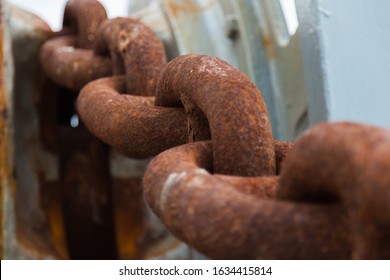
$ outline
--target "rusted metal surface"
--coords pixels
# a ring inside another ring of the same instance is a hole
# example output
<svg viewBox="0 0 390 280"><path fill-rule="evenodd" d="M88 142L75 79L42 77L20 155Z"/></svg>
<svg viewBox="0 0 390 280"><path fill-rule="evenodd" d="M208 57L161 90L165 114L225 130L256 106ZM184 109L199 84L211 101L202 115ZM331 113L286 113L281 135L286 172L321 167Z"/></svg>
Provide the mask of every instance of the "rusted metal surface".
<svg viewBox="0 0 390 280"><path fill-rule="evenodd" d="M155 34L136 20L117 18L103 23L98 32L96 50L100 55L109 52L113 60L114 74L125 75L95 80L83 88L77 100L77 110L86 126L95 136L133 158L145 158L153 156L166 149L185 143L185 118L184 111L179 108L162 108L154 106L154 94L156 89L158 78L166 61L163 45Z"/></svg>
<svg viewBox="0 0 390 280"><path fill-rule="evenodd" d="M113 75L126 75L126 92L129 94L143 96L153 96L158 78L162 69L166 63L166 57L164 47L161 41L153 31L138 21L128 18L116 18L105 22L100 27L97 34L97 41L95 47L95 52L100 55L105 55L109 53L113 63Z"/></svg>
<svg viewBox="0 0 390 280"><path fill-rule="evenodd" d="M183 104L188 117L190 141L194 141L210 139L212 134L213 143L214 173L248 176L275 175L275 158L272 131L266 106L259 91L253 83L240 71L221 59L200 55L186 55L173 60L164 68L156 94L156 106L174 107ZM207 127L207 123L209 123L211 135ZM225 163L230 162L230 167Z"/></svg>
<svg viewBox="0 0 390 280"><path fill-rule="evenodd" d="M173 0L166 0L167 3L171 8L174 14L176 15L181 12L192 13L196 14L197 13L201 13L217 4L218 0L211 0L202 5L198 5L194 3L190 0L179 1Z"/></svg>
<svg viewBox="0 0 390 280"><path fill-rule="evenodd" d="M95 41L96 31L99 26L107 17L106 11L99 1L93 0L69 0L65 7L63 21L63 29L69 29L72 33L76 34L76 42L75 47L87 49L92 49L94 45Z"/></svg>
<svg viewBox="0 0 390 280"><path fill-rule="evenodd" d="M97 33L95 51L98 55L109 56L112 62L114 76L93 81L82 89L77 100L77 110L81 119L88 129L96 136L133 159L125 159L115 151L110 155L117 155L111 161L115 223L119 257L124 259L177 258L191 258L192 250L186 245L174 238L161 223L155 218L144 201L142 193L142 181L144 166L137 174L133 174L135 159L143 159L155 155L169 147L185 143L186 135L185 115L183 108L161 108L154 106L154 95L159 75L166 62L164 47L156 35L149 29L137 21L130 19L117 18L103 22ZM117 172L127 166L126 175L123 171Z"/></svg>
<svg viewBox="0 0 390 280"><path fill-rule="evenodd" d="M125 91L126 79L122 76L118 77L100 79L92 82L82 89L77 101L77 109L83 122L92 133L110 145L115 147L127 155L134 158L146 158L155 155L168 148L186 143L186 118L183 108L164 108L153 106L154 97L147 97L133 96L120 93Z"/></svg>
<svg viewBox="0 0 390 280"><path fill-rule="evenodd" d="M113 178L113 188L115 219L115 224L119 258L124 259L187 259L192 258L194 254L188 246L175 238L168 232L166 228L153 213L145 202L142 189L142 178L144 174L144 170L149 160L137 160L125 157L116 151L111 154L111 174Z"/></svg>
<svg viewBox="0 0 390 280"><path fill-rule="evenodd" d="M209 142L196 142L173 148L158 155L149 165L144 178L144 193L152 208L174 235L186 242L210 258L221 259L344 259L350 256L350 244L345 210L340 205L297 203L275 199L275 184L274 177L245 178L232 176L212 175L212 153L213 145ZM249 191L242 188L249 188Z"/></svg>
<svg viewBox="0 0 390 280"><path fill-rule="evenodd" d="M212 138L212 142L201 142L173 148L157 156L150 164L144 178L144 193L152 208L175 236L212 258L342 258L347 256L350 247L342 245L346 238L346 231L341 226L340 236L329 231L317 234L317 228L331 225L339 208L331 206L326 209L330 215L323 215L320 207L314 206L294 205L293 203L273 202L278 182L277 172L282 168L282 163L293 146L292 144L273 140L267 110L260 93L244 74L220 59L199 55L186 55L173 60L164 69L157 88L155 104L159 106L184 107L188 118L188 141L199 141ZM299 252L283 250L286 245L309 247ZM291 236L286 238L273 227L280 226L286 232L292 229ZM299 230L301 223L309 223L309 219L311 224L304 233ZM330 239L336 242L327 247L313 245L327 243ZM316 238L308 239L312 234L316 234ZM318 223L314 223L310 220L315 219ZM341 221L344 217L336 217Z"/></svg>
<svg viewBox="0 0 390 280"><path fill-rule="evenodd" d="M174 234L211 258L314 259L389 259L390 246L389 242L389 199L390 195L388 169L390 165L390 130L353 123L324 123L311 128L300 137L292 147L283 143L275 142L276 159L284 157L279 180L275 177L255 177L251 178L233 177L211 174L213 170L212 164L214 143L208 142L200 142L188 144L165 151L154 159L149 166L144 178L144 191L148 201L157 214Z"/></svg>
<svg viewBox="0 0 390 280"><path fill-rule="evenodd" d="M140 160L129 158L115 150L112 150L110 156L110 172L112 179L114 218L118 251L118 257L122 259L187 259L192 258L194 254L188 246L175 238L168 232L166 228L153 213L145 202L142 189L142 179L146 166L150 159Z"/></svg>
<svg viewBox="0 0 390 280"><path fill-rule="evenodd" d="M328 124L324 123L316 126L305 133L298 139L294 148L285 163L280 180L280 185L277 198L293 201L297 203L314 203L326 205L336 204L344 206L344 210L348 217L347 225L350 232L349 241L353 247L350 257L356 259L390 259L390 253L390 189L389 185L390 179L389 171L390 163L390 130L353 123L344 123Z"/></svg>
<svg viewBox="0 0 390 280"><path fill-rule="evenodd" d="M214 150L219 150L213 155L214 163L208 168L216 173L266 176L256 180L247 178L248 185L241 183L240 178L218 175L219 184L236 182L237 186L233 189L242 195L249 195L262 198L274 196L277 182L276 167L280 168L282 160L291 148L291 144L273 141L267 110L260 93L245 75L222 60L200 55L189 55L177 58L167 64L163 70L156 89L156 98L152 97L132 96L118 93L125 91L126 81L124 76L100 79L90 83L83 88L78 98L77 105L78 111L89 130L104 141L134 157L142 158L156 154L164 150L188 141L197 141L212 138ZM146 197L159 197L159 188L158 183L159 174L153 174L151 181L145 180L144 188ZM160 218L165 214L157 210L159 203L149 202ZM230 147L235 147L239 152L234 155L229 154ZM186 114L189 119L188 138L187 136ZM263 183L262 187L257 187L259 179ZM236 124L239 129L235 129L232 123ZM170 159L182 157L175 155ZM229 167L227 161L234 167ZM214 182L212 178L210 187ZM247 131L245 127L251 127ZM234 160L229 159L233 156Z"/></svg>
<svg viewBox="0 0 390 280"><path fill-rule="evenodd" d="M390 259L389 200L390 131L351 123L323 124L309 130L294 144L274 140L267 108L260 92L245 75L223 60L205 55L186 55L175 59L167 64L163 44L152 31L136 20L120 18L106 21L106 12L97 1L88 0L82 1L70 0L65 9L63 31L52 33L45 23L30 56L16 56L16 71L30 76L27 83L15 82L16 95L9 102L0 79L0 98L7 106L0 105L0 152L1 196L6 189L8 221L4 223L13 236L8 234L6 255L16 258L72 258L81 259L190 258L191 250L183 241L212 259ZM41 72L35 71L37 46L48 36L56 36L42 48L41 62L52 81L42 79ZM15 129L15 168L11 170L9 156L13 152L6 146L11 138L7 133L8 125ZM92 134L130 157L142 159L161 153L149 164L142 182L146 162L127 158L92 136ZM70 116L75 116L75 100L81 87L83 88L77 99L77 110L84 122L75 128L69 126ZM198 14L204 11L184 5L174 15L186 12ZM8 115L9 103L24 114ZM84 86L88 81L111 74L116 76L93 81ZM27 118L34 124L20 130ZM230 39L237 40L241 33L237 21L237 34ZM213 0L204 9L212 8L218 2ZM53 80L69 89L54 85ZM143 193L150 207L143 202ZM0 36L5 29L0 24Z"/></svg>
<svg viewBox="0 0 390 280"><path fill-rule="evenodd" d="M174 59L164 68L157 87L155 105L152 97L136 97L119 93L125 91L126 79L122 77L100 79L92 82L82 89L77 102L77 108L81 118L91 132L105 142L117 148L130 156L137 158L143 158L154 155L166 149L185 143L186 128L185 111L190 117L189 125L191 137L190 141L210 139L210 130L203 111L211 121L211 133L216 144L215 155L216 169L218 173L236 174L259 175L275 175L275 159L271 128L266 108L260 93L245 75L222 60L205 56L195 55L190 55ZM223 164L233 155L227 150L228 145L239 145L240 152L235 155L235 165L225 170ZM225 124L228 120L235 120L241 131L230 127ZM253 162L251 166L243 166L245 162ZM248 142L255 143L249 149ZM191 101L196 101L199 105L193 105Z"/></svg>
<svg viewBox="0 0 390 280"><path fill-rule="evenodd" d="M6 71L4 77L5 84L7 84L6 99L3 104L7 113L1 116L6 118L8 132L3 143L6 147L1 151L1 155L6 161L1 163L5 171L1 176L5 183L3 186L5 195L3 208L6 213L4 220L4 259L49 259L66 257L61 237L61 225L53 223L52 217L55 211L51 206L58 202L47 187L55 185L58 178L56 171L57 161L49 151L44 148L39 138L38 115L36 103L40 98L43 76L40 70L37 58L39 47L50 35L50 30L47 24L41 19L6 2L2 1L2 6L7 25L7 35L3 45L5 49L12 47L12 52L8 49L5 58ZM52 204L48 206L47 199L51 199ZM8 68L13 68L11 72Z"/></svg>
<svg viewBox="0 0 390 280"><path fill-rule="evenodd" d="M39 138L38 115L36 108L36 103L40 96L41 92L43 77L38 64L37 55L41 44L50 36L50 29L44 21L37 17L10 5L12 44L14 58L15 76L12 100L12 112L9 116L12 120L14 149L13 153L14 161L13 171L16 183L14 192L15 202L15 236L13 241L7 239L9 243L6 252L8 258L61 258L66 254L62 249L62 241L54 236L51 217L52 211L45 202L49 195L47 186L56 184L57 174L54 169L58 164L56 160L41 144ZM8 233L12 235L12 230Z"/></svg>
<svg viewBox="0 0 390 280"><path fill-rule="evenodd" d="M67 88L80 89L87 83L95 79L111 75L111 62L109 58L98 56L95 55L92 49L85 49L75 48L76 37L73 35L67 35L53 38L45 43L41 51L41 64L48 76L57 83Z"/></svg>
<svg viewBox="0 0 390 280"><path fill-rule="evenodd" d="M296 25L289 25L295 14L294 5L289 10L287 18L282 7L285 1L273 0L248 0L244 1L228 0L219 1L209 0L150 0L150 5L142 7L138 10L130 9L131 15L142 21L156 31L170 49L169 54L170 58L185 54L194 53L204 54L221 58L243 71L261 90L269 112L275 138L292 141L308 127L308 118L313 118L307 111L307 94L306 85L312 83L304 80L302 59L305 60L306 54L300 45L300 37L313 37L312 28L301 29L301 24L295 34ZM306 22L308 18L314 18L305 14L301 21ZM315 84L322 77L317 77L311 81ZM311 1L305 0L303 6L317 6L306 4ZM310 63L313 57L307 56ZM290 69L293 64L295 70ZM318 102L317 107L323 102Z"/></svg>
<svg viewBox="0 0 390 280"><path fill-rule="evenodd" d="M85 0L79 1L73 0L67 2L64 13L63 28L59 33L53 33L54 38L46 42L42 47L40 56L41 64L46 74L59 85L77 90L81 89L88 82L98 78L111 75L111 60L107 57L102 57L95 54L93 50L93 46L95 41L95 34L98 27L107 17L104 7L97 0Z"/></svg>
<svg viewBox="0 0 390 280"><path fill-rule="evenodd" d="M145 225L143 196L142 189L142 179L138 177L120 178L113 177L113 193L115 226L118 251L118 257L121 259L139 259L147 244L140 244L140 236L142 236L142 231Z"/></svg>

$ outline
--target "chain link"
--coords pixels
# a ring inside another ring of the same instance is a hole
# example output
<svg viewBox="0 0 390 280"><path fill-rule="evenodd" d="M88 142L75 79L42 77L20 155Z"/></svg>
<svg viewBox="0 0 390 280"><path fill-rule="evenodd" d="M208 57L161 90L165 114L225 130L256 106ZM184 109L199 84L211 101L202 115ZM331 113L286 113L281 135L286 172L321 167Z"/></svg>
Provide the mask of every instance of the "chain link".
<svg viewBox="0 0 390 280"><path fill-rule="evenodd" d="M390 207L389 169L390 157L390 131L385 129L347 122L333 124L325 123L316 126L310 129L297 140L295 147L286 161L282 171L277 195L278 199L286 199L296 203L315 203L321 205L337 205L341 208L339 215L347 215L343 224L349 235L347 242L351 247L351 257L358 259L390 259L389 235Z"/></svg>
<svg viewBox="0 0 390 280"><path fill-rule="evenodd" d="M63 28L55 37L47 41L42 47L40 53L40 59L41 65L46 75L57 84L70 89L79 90L90 81L102 77L110 76L112 72L111 60L107 57L96 55L93 49L97 28L107 17L105 10L99 2L94 0L85 0L81 1L75 0L67 2L64 13Z"/></svg>

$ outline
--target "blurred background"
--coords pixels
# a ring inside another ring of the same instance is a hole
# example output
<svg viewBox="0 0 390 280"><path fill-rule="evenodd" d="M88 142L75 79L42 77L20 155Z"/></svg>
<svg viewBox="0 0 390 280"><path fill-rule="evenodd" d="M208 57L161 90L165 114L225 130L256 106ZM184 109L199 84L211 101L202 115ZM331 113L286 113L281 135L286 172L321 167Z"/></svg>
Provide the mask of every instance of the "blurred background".
<svg viewBox="0 0 390 280"><path fill-rule="evenodd" d="M62 22L63 10L67 1L65 0L56 0L52 1L48 0L38 0L34 1L24 0L12 0L8 2L10 2L17 5L22 8L31 12L39 16L49 24L53 30L60 30L62 26ZM128 15L129 0L119 0L113 1L107 0L103 0L99 2L101 2L106 9L109 18Z"/></svg>

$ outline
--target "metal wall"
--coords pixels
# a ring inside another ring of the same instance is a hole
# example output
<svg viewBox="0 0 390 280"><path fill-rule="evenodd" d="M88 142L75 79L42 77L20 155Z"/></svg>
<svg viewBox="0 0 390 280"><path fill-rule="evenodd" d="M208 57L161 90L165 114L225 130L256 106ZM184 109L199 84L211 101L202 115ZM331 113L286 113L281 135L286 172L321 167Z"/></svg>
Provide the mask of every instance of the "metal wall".
<svg viewBox="0 0 390 280"><path fill-rule="evenodd" d="M358 0L353 2L344 0L296 0L301 30L302 50L305 68L305 79L309 95L309 118L311 124L324 120L349 120L372 124L390 128L390 96L388 92L390 82L388 75L390 68L390 56L388 50L390 46L390 38L388 34L388 26L390 26L390 19L387 12L390 7L390 1L370 1Z"/></svg>

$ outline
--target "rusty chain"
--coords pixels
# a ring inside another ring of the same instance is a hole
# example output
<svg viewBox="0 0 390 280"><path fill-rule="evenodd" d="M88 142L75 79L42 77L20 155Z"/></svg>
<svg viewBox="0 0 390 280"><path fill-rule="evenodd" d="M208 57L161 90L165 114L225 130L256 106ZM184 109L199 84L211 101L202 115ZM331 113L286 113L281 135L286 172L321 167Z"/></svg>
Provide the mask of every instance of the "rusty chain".
<svg viewBox="0 0 390 280"><path fill-rule="evenodd" d="M93 50L96 30L102 21L107 20L107 16L104 7L98 2L94 0L87 0L81 1L73 0L67 2L64 13L63 24L63 29L53 39L49 40L42 46L40 59L42 67L47 76L57 84L69 88L77 90L81 89L85 84L94 79L111 75L111 60L107 57L96 55Z"/></svg>
<svg viewBox="0 0 390 280"><path fill-rule="evenodd" d="M221 60L204 56L190 55L175 59L167 65L161 77L160 84L165 85L163 95L173 104L182 101L188 115L190 126L195 132L189 133L194 140L206 140L211 138L213 142L197 142L169 150L156 157L149 166L144 179L144 193L151 206L174 234L212 258L303 258L328 258L347 257L348 247L338 245L345 241L345 235L336 236L333 232L315 232L318 227L330 228L333 220L325 215L317 205L311 206L297 205L269 200L275 198L278 180L275 167L275 149L280 153L277 157L279 166L292 147L286 143L273 142L270 129L270 124L265 106L260 94L254 85L239 71ZM198 131L209 133L203 126L209 122L211 135L199 136ZM333 207L327 207L325 213L334 213ZM178 73L183 76L165 75L165 72ZM304 222L293 218L298 212ZM325 249L315 244L332 244ZM291 250L285 250L286 244L290 244ZM301 226L306 229L302 234ZM194 85L197 80L203 82ZM157 90L157 101L160 94ZM339 242L328 242L334 239Z"/></svg>
<svg viewBox="0 0 390 280"><path fill-rule="evenodd" d="M114 19L104 23L99 30L97 48L103 53L109 50L114 63L114 73L120 74L113 77L93 81L81 90L77 103L78 112L85 125L92 133L105 142L117 148L129 156L136 158L146 158L157 154L165 149L185 143L185 126L186 120L182 110L174 108L161 108L153 106L156 87L158 77L166 61L164 50L162 43L152 31L142 24L130 19Z"/></svg>
<svg viewBox="0 0 390 280"><path fill-rule="evenodd" d="M343 217L338 208L331 205L302 204L279 201L275 199L277 191L277 176L253 177L224 176L216 174L212 175L208 170L212 169L212 144L208 142L196 142L168 150L157 156L149 166L144 178L144 191L151 206L164 221L168 228L177 236L212 258L221 259L326 259L348 258L349 252L346 235L342 226Z"/></svg>
<svg viewBox="0 0 390 280"><path fill-rule="evenodd" d="M369 259L390 258L388 225L390 209L387 172L390 153L390 134L387 130L349 123L323 124L311 128L298 139L295 144L274 140L267 110L261 94L254 84L240 71L221 59L194 54L178 57L167 63L162 43L152 31L138 21L121 18L106 20L103 13L90 20L79 18L83 7L79 3L98 3L91 1L69 1L65 11L64 28L79 31L81 24L92 27L76 35L66 35L52 39L43 46L41 59L44 70L51 79L61 85L81 90L77 99L77 110L83 123L93 135L130 157L145 158L156 156L148 166L143 182L143 192L151 208L174 235L210 258L291 259ZM89 48L88 52L77 48Z"/></svg>
<svg viewBox="0 0 390 280"><path fill-rule="evenodd" d="M116 176L112 161L118 161L118 156L115 151L110 151L96 138L89 136L82 122L76 129L60 127L61 166L66 166L62 176L62 191L66 236L70 258L130 258L155 257L162 253L158 251L177 247L177 241L173 242L166 229L155 222L145 207L142 195L142 179L136 175ZM131 19L118 18L108 21L101 5L96 1L69 1L65 9L63 30L54 34L53 38L47 41L41 48L41 63L48 77L57 84L61 92L46 92L47 100L44 115L48 108L53 108L53 97L60 95L76 97L81 87L100 76L107 76L107 73L116 73L115 77L105 79L129 81L125 76L132 77L137 74L137 84L124 82L123 87L127 84L130 91L142 95L152 95L159 72L167 61L162 43L152 31L142 24ZM50 135L45 142L50 143L57 129L56 125L42 125L43 135ZM78 32L86 33L84 29L88 31L91 40L85 43L77 43ZM57 48L56 43L71 37L73 45L61 45ZM89 10L97 11L98 19L91 18ZM153 55L154 63L147 63ZM88 74L78 73L87 69ZM149 249L155 245L159 250ZM105 244L98 248L95 244ZM65 92L63 87L71 89ZM116 39L117 44L110 42ZM68 26L78 26L73 29ZM164 246L158 243L165 242ZM127 240L123 237L127 234ZM94 31L99 28L99 32ZM114 200L115 205L111 205Z"/></svg>

